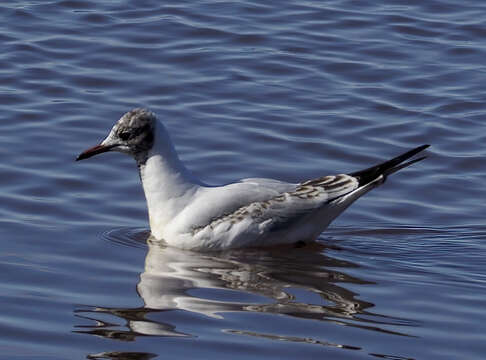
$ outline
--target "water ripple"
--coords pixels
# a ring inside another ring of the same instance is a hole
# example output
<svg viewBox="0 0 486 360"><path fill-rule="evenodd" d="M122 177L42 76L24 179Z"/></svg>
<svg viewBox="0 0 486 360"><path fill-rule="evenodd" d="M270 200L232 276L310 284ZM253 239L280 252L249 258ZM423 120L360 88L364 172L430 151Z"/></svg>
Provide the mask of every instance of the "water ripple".
<svg viewBox="0 0 486 360"><path fill-rule="evenodd" d="M447 357L482 359L485 349L479 336L484 333L484 224L485 90L485 4L470 0L457 4L447 0L420 1L362 2L343 0L269 3L214 1L164 3L148 0L122 3L68 0L2 2L1 6L0 102L3 106L0 139L0 204L2 244L0 250L1 324L5 357L122 358L148 359L170 352L174 358L226 356L297 358L351 358L364 357L437 359ZM82 164L73 162L77 153L99 142L120 114L137 105L151 107L167 126L185 163L208 183L224 183L243 177L273 177L294 182L335 172L349 172L364 168L422 143L432 143L427 160L392 177L389 182L353 205L311 249L250 251L215 255L188 254L147 245L148 226L145 202L134 163L116 153ZM114 343L100 342L99 337L122 340ZM163 342L148 335L164 336Z"/></svg>

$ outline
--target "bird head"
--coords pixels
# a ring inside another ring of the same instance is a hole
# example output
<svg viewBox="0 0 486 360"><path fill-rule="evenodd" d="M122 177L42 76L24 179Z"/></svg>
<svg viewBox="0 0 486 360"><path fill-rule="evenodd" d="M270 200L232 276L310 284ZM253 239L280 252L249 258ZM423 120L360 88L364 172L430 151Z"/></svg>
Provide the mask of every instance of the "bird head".
<svg viewBox="0 0 486 360"><path fill-rule="evenodd" d="M154 141L154 134L156 123L156 115L146 109L136 108L124 114L113 127L108 135L101 143L82 152L76 159L76 161L86 159L98 154L110 151L116 151L130 155L138 160L146 155L153 145Z"/></svg>

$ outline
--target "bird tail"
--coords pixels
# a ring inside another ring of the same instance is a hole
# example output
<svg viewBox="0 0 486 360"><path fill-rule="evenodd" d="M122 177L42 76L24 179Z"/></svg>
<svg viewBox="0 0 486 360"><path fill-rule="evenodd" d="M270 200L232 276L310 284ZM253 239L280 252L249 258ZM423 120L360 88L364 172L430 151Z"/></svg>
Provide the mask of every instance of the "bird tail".
<svg viewBox="0 0 486 360"><path fill-rule="evenodd" d="M360 171L348 174L358 179L360 187L361 186L365 185L377 179L382 174L384 182L387 176L426 158L426 156L421 157L407 161L405 161L429 147L431 145L422 145L411 150L392 159L382 163Z"/></svg>

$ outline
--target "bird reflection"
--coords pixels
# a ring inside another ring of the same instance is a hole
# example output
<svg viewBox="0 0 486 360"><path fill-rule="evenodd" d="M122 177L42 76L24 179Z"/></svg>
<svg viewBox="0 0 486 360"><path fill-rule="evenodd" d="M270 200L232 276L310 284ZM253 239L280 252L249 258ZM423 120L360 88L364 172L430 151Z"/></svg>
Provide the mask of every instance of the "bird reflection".
<svg viewBox="0 0 486 360"><path fill-rule="evenodd" d="M369 284L369 282L346 274L346 269L357 268L356 264L326 256L326 248L318 243L299 248L278 247L280 248L234 250L221 253L197 253L164 246L149 237L144 271L137 286L137 292L145 304L141 308L81 307L75 310L76 316L90 321L91 325L77 325L75 332L95 335L125 341L132 341L141 336L161 336L182 337L196 335L178 328L187 325L176 316L167 314L174 310L198 314L213 320L223 319L227 312L258 312L270 314L282 314L293 317L312 319L401 335L379 327L388 324L400 324L402 320L368 312L373 304L357 298L358 294L345 288L346 284ZM239 330L224 330L230 333L269 338L277 336L280 340L295 341L313 341L317 344L360 349L356 347L329 343L310 339L286 338L276 334L243 333ZM103 353L90 358L121 358ZM151 354L142 353L139 358L143 359ZM125 325L117 324L121 318Z"/></svg>
<svg viewBox="0 0 486 360"><path fill-rule="evenodd" d="M110 352L104 352L96 354L91 354L87 356L87 359L102 359L123 360L148 360L154 358L158 356L157 354L141 352L121 352L114 351Z"/></svg>
<svg viewBox="0 0 486 360"><path fill-rule="evenodd" d="M149 249L145 263L145 270L137 287L139 293L145 303L145 308L162 310L177 309L195 312L212 317L221 317L221 313L229 311L253 311L284 314L321 319L325 316L349 317L373 305L355 298L355 294L334 283L365 283L360 280L330 269L330 267L347 267L355 265L327 257L322 254L323 247L318 245L312 248L291 249L241 250L212 255L189 252L161 246L153 242L149 242ZM245 303L204 298L205 291L211 297L211 289L231 289L265 297L266 301L258 303ZM318 294L326 305L319 304L313 305L298 300L292 293L292 289L306 290ZM189 290L197 290L203 297L194 296Z"/></svg>

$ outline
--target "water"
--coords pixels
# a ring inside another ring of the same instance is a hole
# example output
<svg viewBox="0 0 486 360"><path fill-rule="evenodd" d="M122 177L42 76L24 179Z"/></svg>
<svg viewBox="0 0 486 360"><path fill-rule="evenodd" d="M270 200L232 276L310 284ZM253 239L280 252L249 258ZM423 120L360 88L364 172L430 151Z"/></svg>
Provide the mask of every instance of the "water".
<svg viewBox="0 0 486 360"><path fill-rule="evenodd" d="M175 359L190 358L274 359L317 358L348 359L483 359L485 351L486 319L484 308L486 273L484 263L486 230L484 196L486 142L483 119L486 113L485 66L486 5L478 1L315 1L256 2L193 1L161 2L157 1L1 1L0 5L0 105L0 157L0 359ZM398 174L348 209L320 238L320 243L310 247L235 251L219 254L198 254L161 247L149 241L145 203L133 160L118 154L107 154L76 164L75 155L100 141L125 110L144 105L155 111L169 129L185 163L206 182L215 184L255 176L297 181L332 173L356 171L423 143L432 143L428 159Z"/></svg>

